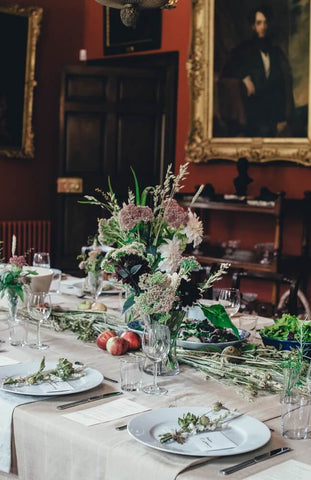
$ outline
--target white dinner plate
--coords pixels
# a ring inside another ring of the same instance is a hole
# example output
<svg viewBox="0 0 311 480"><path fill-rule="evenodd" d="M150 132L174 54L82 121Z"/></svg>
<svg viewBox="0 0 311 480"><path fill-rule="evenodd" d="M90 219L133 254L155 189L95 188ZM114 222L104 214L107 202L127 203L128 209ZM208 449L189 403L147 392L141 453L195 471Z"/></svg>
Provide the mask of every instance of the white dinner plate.
<svg viewBox="0 0 311 480"><path fill-rule="evenodd" d="M238 346L249 338L250 332L243 329L238 329L241 338L239 340L235 340L226 342L221 342L215 343L209 342L203 343L205 342L196 342L185 340L177 339L177 346L185 349L192 350L216 350L223 349L229 346Z"/></svg>
<svg viewBox="0 0 311 480"><path fill-rule="evenodd" d="M28 385L21 386L15 385L3 385L3 381L8 377L17 376L25 376L30 375L38 371L41 362L28 362L23 364L18 364L0 367L0 389L4 391L16 394L39 396L52 396L67 395L86 391L96 387L102 383L104 378L100 372L94 369L86 367L84 371L85 375L76 379L67 381L73 388L69 390L59 391L46 391L42 384ZM55 368L56 362L46 363L45 369Z"/></svg>
<svg viewBox="0 0 311 480"><path fill-rule="evenodd" d="M103 288L101 294L102 295L116 295L121 293L121 288L116 288L115 285L111 284L110 282L104 281L103 284ZM80 290L84 290L86 292L89 292L88 288L84 289L84 282L80 282L73 284L73 288L74 287ZM112 288L107 288L110 287Z"/></svg>
<svg viewBox="0 0 311 480"><path fill-rule="evenodd" d="M242 415L228 423L227 427L221 430L237 447L207 451L203 451L196 446L196 444L191 442L192 437L188 437L184 444L180 444L173 440L163 444L159 442L159 435L165 433L178 429L178 418L189 412L199 416L205 414L211 409L208 407L190 407L181 407L165 408L144 413L132 419L128 425L128 433L137 441L145 445L155 449L171 453L192 456L227 456L240 454L255 450L266 444L270 439L271 433L268 427L257 419L247 415ZM198 434L194 437L206 436L207 432ZM217 412L216 417L221 413Z"/></svg>

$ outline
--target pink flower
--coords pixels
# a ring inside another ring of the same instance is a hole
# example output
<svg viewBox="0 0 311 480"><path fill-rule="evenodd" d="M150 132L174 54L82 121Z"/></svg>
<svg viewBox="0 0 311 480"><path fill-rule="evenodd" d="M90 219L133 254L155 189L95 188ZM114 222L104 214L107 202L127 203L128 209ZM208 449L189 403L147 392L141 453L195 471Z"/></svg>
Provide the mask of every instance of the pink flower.
<svg viewBox="0 0 311 480"><path fill-rule="evenodd" d="M9 259L9 263L16 266L17 267L22 269L25 264L26 266L26 261L24 256L20 256L14 255Z"/></svg>
<svg viewBox="0 0 311 480"><path fill-rule="evenodd" d="M147 222L153 219L154 217L153 213L150 207L146 206L138 206L131 204L124 205L119 214L119 218L121 226L124 230L130 230L134 228L139 222Z"/></svg>
<svg viewBox="0 0 311 480"><path fill-rule="evenodd" d="M164 218L170 227L174 228L178 228L187 224L188 219L188 215L186 211L181 207L175 199L167 199L164 203L164 207L165 209L164 214Z"/></svg>

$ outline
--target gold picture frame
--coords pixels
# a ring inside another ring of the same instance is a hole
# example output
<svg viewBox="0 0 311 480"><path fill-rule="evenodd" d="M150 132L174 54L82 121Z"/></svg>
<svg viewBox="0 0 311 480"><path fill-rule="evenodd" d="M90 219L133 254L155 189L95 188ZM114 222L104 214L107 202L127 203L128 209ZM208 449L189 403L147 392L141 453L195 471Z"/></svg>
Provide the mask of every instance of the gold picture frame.
<svg viewBox="0 0 311 480"><path fill-rule="evenodd" d="M34 158L33 108L35 79L36 47L40 31L43 9L39 7L27 7L0 2L0 27L2 38L1 44L6 47L2 57L3 61L0 88L0 158Z"/></svg>
<svg viewBox="0 0 311 480"><path fill-rule="evenodd" d="M307 25L309 29L308 36L304 30L306 44L304 54L306 75L303 92L305 101L300 108L299 113L303 111L304 117L304 128L299 135L283 137L235 136L214 136L215 122L216 113L215 94L218 79L214 64L219 63L220 54L219 44L227 46L227 53L233 45L230 39L235 23L229 23L229 15L235 10L240 17L245 7L258 5L257 1L246 0L192 0L192 27L190 53L187 67L190 89L190 126L186 146L186 155L187 161L198 163L204 163L214 160L230 160L235 161L244 156L251 162L262 163L280 161L293 162L306 166L311 166L311 121L310 114L311 94L309 64L310 48L310 2L301 2L307 10L304 17L304 23L308 17ZM225 24L220 33L216 23L217 18L227 18L230 29ZM290 2L284 0L284 12L282 6L282 14L293 15L288 6ZM269 0L268 5L280 6L280 1ZM237 20L237 26L241 29L241 20ZM276 22L282 22L277 14ZM220 16L219 7L223 8ZM286 45L290 45L291 38Z"/></svg>

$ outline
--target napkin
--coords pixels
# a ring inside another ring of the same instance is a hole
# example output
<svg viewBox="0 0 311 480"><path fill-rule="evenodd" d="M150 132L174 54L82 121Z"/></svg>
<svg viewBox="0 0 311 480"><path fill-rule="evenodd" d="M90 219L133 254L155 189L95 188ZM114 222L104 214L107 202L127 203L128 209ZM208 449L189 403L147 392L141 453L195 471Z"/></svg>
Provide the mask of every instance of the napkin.
<svg viewBox="0 0 311 480"><path fill-rule="evenodd" d="M111 479L125 480L137 478L148 478L148 480L176 480L182 472L186 471L191 467L208 462L214 459L214 456L195 458L191 456L177 455L156 450L142 445L130 437L126 432L120 432L120 440L118 444L114 442L107 455L106 472L106 478ZM119 449L127 455L126 459L120 464Z"/></svg>
<svg viewBox="0 0 311 480"><path fill-rule="evenodd" d="M101 423L107 422L146 411L151 409L126 398L120 398L96 407L90 408L75 412L62 415L71 420L75 421L84 425L89 426Z"/></svg>
<svg viewBox="0 0 311 480"><path fill-rule="evenodd" d="M11 443L12 421L13 413L15 408L19 405L25 404L41 400L47 397L42 397L21 395L10 393L4 391L0 391L0 470L6 473L10 473L11 459Z"/></svg>

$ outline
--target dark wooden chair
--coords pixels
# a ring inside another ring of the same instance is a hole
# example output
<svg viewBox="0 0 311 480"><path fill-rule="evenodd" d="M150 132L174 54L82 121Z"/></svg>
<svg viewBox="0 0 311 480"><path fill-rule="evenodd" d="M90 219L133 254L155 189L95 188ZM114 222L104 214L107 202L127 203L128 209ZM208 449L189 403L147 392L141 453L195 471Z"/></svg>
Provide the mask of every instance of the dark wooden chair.
<svg viewBox="0 0 311 480"><path fill-rule="evenodd" d="M276 291L276 303L268 302L263 302L256 300L252 306L257 313L266 316L272 316L279 315L282 313L289 313L293 315L297 315L301 312L302 306L300 301L299 279L293 279L286 275L280 273L268 272L248 271L243 270L232 273L232 287L240 290L243 298L243 289L241 286L241 282L245 280L252 280L270 283ZM280 296L281 285L286 285L286 296ZM281 298L285 300L280 303Z"/></svg>

